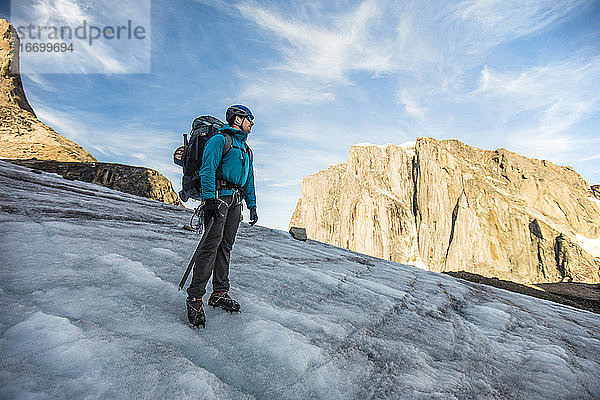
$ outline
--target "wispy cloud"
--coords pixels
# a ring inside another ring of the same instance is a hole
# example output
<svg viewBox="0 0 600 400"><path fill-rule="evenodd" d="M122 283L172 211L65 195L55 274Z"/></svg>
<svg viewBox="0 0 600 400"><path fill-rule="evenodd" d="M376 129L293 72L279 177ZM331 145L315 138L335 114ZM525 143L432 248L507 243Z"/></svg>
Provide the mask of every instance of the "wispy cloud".
<svg viewBox="0 0 600 400"><path fill-rule="evenodd" d="M172 133L153 129L134 122L121 121L109 122L102 119L102 115L87 112L75 111L65 112L42 106L38 106L36 112L39 118L61 134L87 148L93 148L105 156L129 158L145 162L145 157L158 152L174 150L179 143L180 138Z"/></svg>
<svg viewBox="0 0 600 400"><path fill-rule="evenodd" d="M583 158L578 160L578 162L586 162L596 160L600 160L600 154L597 154L592 156Z"/></svg>
<svg viewBox="0 0 600 400"><path fill-rule="evenodd" d="M390 47L373 36L373 28L383 11L378 2L374 0L367 0L351 11L344 15L331 16L323 25L300 20L292 15L283 16L252 3L242 3L237 7L245 17L259 25L262 29L270 31L283 41L279 48L285 62L268 66L272 69L278 69L305 75L327 82L347 82L347 74L352 71L366 71L376 74L392 70Z"/></svg>
<svg viewBox="0 0 600 400"><path fill-rule="evenodd" d="M315 6L316 11L309 12L313 7L307 6L301 10L286 8L284 13L273 8L268 8L253 2L241 2L236 7L246 19L254 23L264 32L273 36L271 44L282 58L267 63L259 73L255 73L249 83L242 90L242 97L260 101L269 98L271 103L298 104L308 104L334 101L336 97L335 88L340 85L348 85L352 83L350 77L355 72L367 74L374 78L396 70L393 62L395 39L378 31L385 14L384 1L374 0L366 0L342 13L335 13Z"/></svg>
<svg viewBox="0 0 600 400"><path fill-rule="evenodd" d="M462 41L468 52L480 53L507 40L523 37L538 31L542 30L562 18L592 3L588 0L555 1L551 0L468 0L460 3L450 16L449 22L456 24L466 31L462 37Z"/></svg>
<svg viewBox="0 0 600 400"><path fill-rule="evenodd" d="M335 101L335 92L331 87L314 82L309 79L300 79L303 83L299 85L299 78L292 81L275 72L269 76L255 77L246 80L247 82L238 97L240 99L247 99L256 105L264 104L266 108L275 101L278 103L293 104L310 104Z"/></svg>
<svg viewBox="0 0 600 400"><path fill-rule="evenodd" d="M424 119L427 109L419 104L417 100L413 97L411 95L408 90L404 89L397 92L396 96L399 103L404 105L406 113L411 116L420 119Z"/></svg>
<svg viewBox="0 0 600 400"><path fill-rule="evenodd" d="M600 57L582 57L578 55L568 60L530 68L519 72L497 72L486 66L482 71L478 89L472 94L479 99L485 99L497 102L504 112L513 115L527 111L529 122L535 121L540 132L546 134L555 134L563 132L569 129L583 118L598 110L600 103L600 93L597 86L600 81Z"/></svg>
<svg viewBox="0 0 600 400"><path fill-rule="evenodd" d="M26 91L27 91L27 84L31 83L36 86L36 87L45 91L50 91L54 90L53 84L48 80L43 77L43 75L37 74L29 74L24 76L23 77L23 84Z"/></svg>
<svg viewBox="0 0 600 400"><path fill-rule="evenodd" d="M252 100L302 104L336 101L338 87L353 84L353 73L368 74L375 78L395 73L399 78L398 100L411 117L422 118L427 107L427 98L453 94L469 85L463 74L482 62L487 52L499 44L540 31L566 17L584 9L592 1L580 0L557 2L550 0L535 0L531 1L469 0L454 5L443 1L431 3L409 2L400 6L397 2L381 0L365 0L340 12L325 9L313 1L306 2L304 7L288 7L282 10L245 1L237 4L237 8L246 19L258 25L261 30L274 36L269 42L282 58L269 61L242 90L242 96Z"/></svg>
<svg viewBox="0 0 600 400"><path fill-rule="evenodd" d="M600 79L600 56L590 57L580 53L569 59L540 66L531 67L518 72L506 72L496 71L486 66L481 71L478 88L465 97L470 104L476 103L485 112L495 130L505 132L505 138L514 150L541 158L546 158L561 162L572 162L573 152L580 152L591 145L590 138L583 135L579 128L581 123L598 112L600 105L600 95L598 83ZM494 113L496 119L489 113Z"/></svg>
<svg viewBox="0 0 600 400"><path fill-rule="evenodd" d="M50 31L44 28L51 27L56 28L57 35L62 35L60 27L67 27L72 30L71 37L65 30L65 38L54 43L72 44L73 51L47 52L22 52L22 74L59 73L114 73L149 72L150 50L150 0L142 1L125 0L120 2L117 8L112 1L101 0L90 3L84 8L77 0L32 0L25 2L11 2L11 18L15 26L24 26L25 42L36 43L45 42L44 35L48 35ZM117 39L114 32L118 26L125 26L129 20L137 24L142 24L148 36L147 40ZM100 37L105 27L112 27L113 40L99 38L89 43L91 34L90 28L94 24ZM33 35L29 34L27 28L30 24L34 26ZM85 35L85 39L78 39L77 35ZM36 32L35 27L43 27Z"/></svg>
<svg viewBox="0 0 600 400"><path fill-rule="evenodd" d="M586 11L600 12L594 0L471 1L311 0L284 3L276 0L197 0L193 3L153 0L155 28L154 75L122 79L88 76L81 88L65 78L47 75L24 82L35 89L71 90L70 95L51 97L43 108L34 106L44 121L105 160L138 164L158 169L178 187L182 170L171 162L172 151L182 142L174 127L187 125L195 112L222 115L221 106L240 102L249 104L257 116L255 130L249 140L254 152L262 222L272 220L272 226L286 226L285 208L291 214L299 193L300 179L347 158L349 146L358 142L401 143L422 136L457 139L480 148L505 147L522 154L573 165L581 161L581 170L597 182L598 160L599 63L597 37L599 31ZM109 0L98 0L70 16L68 9L56 13L75 20L113 10L120 16L135 15L135 0L127 0L98 9ZM126 52L98 56L101 60L113 58L125 68L132 68ZM101 103L103 115L77 111L78 98L84 108ZM48 0L46 4L69 4L72 0ZM99 59L87 54L86 58L105 68Z"/></svg>

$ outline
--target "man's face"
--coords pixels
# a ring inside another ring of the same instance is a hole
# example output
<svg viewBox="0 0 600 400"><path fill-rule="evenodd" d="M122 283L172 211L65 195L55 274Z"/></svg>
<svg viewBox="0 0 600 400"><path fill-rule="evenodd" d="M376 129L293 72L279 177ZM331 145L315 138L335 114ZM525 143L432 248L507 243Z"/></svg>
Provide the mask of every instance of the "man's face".
<svg viewBox="0 0 600 400"><path fill-rule="evenodd" d="M250 119L246 117L245 119L244 117L240 126L241 130L249 134L254 124Z"/></svg>

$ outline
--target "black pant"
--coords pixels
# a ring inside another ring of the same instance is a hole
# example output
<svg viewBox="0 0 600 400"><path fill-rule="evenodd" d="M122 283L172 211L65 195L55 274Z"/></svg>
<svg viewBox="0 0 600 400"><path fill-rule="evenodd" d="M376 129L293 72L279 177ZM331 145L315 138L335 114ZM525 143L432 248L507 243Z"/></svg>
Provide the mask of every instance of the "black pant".
<svg viewBox="0 0 600 400"><path fill-rule="evenodd" d="M200 298L206 293L206 285L212 273L213 277L213 292L229 291L229 272L230 254L241 218L241 200L240 195L236 193L232 196L224 196L220 198L227 203L227 209L224 217L220 217L216 218L201 249L198 254L194 264L192 280L187 292L189 297Z"/></svg>

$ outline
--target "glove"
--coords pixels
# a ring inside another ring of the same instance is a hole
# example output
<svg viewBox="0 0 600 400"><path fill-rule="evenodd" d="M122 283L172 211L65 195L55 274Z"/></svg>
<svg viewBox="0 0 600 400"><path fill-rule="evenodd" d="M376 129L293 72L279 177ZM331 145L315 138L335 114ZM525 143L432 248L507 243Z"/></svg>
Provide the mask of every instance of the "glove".
<svg viewBox="0 0 600 400"><path fill-rule="evenodd" d="M257 212L256 207L253 207L249 209L250 215L250 221L249 223L252 227L258 220L258 216Z"/></svg>
<svg viewBox="0 0 600 400"><path fill-rule="evenodd" d="M218 200L216 199L207 199L203 207L204 219L206 225L211 219L215 219L219 216L218 209L218 205L219 207Z"/></svg>

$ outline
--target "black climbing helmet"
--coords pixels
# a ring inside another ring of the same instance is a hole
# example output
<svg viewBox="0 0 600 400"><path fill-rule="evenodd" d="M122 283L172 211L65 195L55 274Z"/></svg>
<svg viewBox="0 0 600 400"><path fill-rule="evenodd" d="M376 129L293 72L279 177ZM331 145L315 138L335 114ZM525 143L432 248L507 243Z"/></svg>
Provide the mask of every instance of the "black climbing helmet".
<svg viewBox="0 0 600 400"><path fill-rule="evenodd" d="M248 118L249 120L253 120L254 116L249 108L243 105L232 105L227 109L226 114L226 119L229 125L232 124L235 116L239 116L243 118Z"/></svg>

